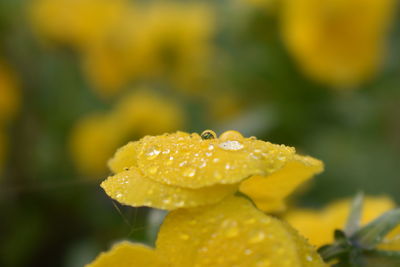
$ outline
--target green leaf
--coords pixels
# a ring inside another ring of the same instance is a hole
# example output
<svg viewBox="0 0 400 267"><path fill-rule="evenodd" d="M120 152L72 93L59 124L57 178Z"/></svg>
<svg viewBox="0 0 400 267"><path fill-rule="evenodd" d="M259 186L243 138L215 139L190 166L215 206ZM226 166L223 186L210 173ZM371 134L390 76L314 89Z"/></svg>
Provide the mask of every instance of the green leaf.
<svg viewBox="0 0 400 267"><path fill-rule="evenodd" d="M381 242L385 235L398 225L400 224L400 209L395 209L385 213L359 230L355 232L351 239L354 242L361 247L365 249L371 249Z"/></svg>
<svg viewBox="0 0 400 267"><path fill-rule="evenodd" d="M360 226L360 220L362 212L364 198L364 194L360 191L354 198L352 202L350 213L346 224L344 232L345 232L347 236L350 236L358 230Z"/></svg>

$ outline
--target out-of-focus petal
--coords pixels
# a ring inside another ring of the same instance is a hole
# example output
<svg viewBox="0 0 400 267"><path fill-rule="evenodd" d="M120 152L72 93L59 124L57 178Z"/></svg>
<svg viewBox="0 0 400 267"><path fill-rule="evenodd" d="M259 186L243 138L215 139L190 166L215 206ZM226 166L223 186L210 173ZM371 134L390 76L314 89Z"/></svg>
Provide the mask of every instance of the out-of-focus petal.
<svg viewBox="0 0 400 267"><path fill-rule="evenodd" d="M143 245L135 243L124 241L113 246L110 251L101 253L92 263L86 265L85 267L164 267L168 266L159 256L153 249Z"/></svg>
<svg viewBox="0 0 400 267"><path fill-rule="evenodd" d="M259 209L269 212L275 212L282 211L285 207L284 199L298 187L298 186L323 170L323 163L316 159L306 156L295 155L292 161L288 162L282 169L266 177L260 176L254 176L242 182L240 186L240 191L251 197Z"/></svg>

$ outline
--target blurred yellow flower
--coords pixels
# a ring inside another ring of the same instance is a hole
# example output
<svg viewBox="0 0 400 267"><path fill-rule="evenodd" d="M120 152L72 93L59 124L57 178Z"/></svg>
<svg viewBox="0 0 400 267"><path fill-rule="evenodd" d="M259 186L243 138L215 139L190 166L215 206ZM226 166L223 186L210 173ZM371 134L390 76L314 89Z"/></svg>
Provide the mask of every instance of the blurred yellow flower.
<svg viewBox="0 0 400 267"><path fill-rule="evenodd" d="M161 78L174 83L177 88L201 88L199 84L207 73L209 60L213 49L211 42L214 33L215 15L211 6L204 3L190 3L157 1L152 3L134 3L123 0L34 0L31 10L33 27L40 36L66 44L78 49L81 53L84 68L88 77L100 95L106 97L113 96L130 82L150 78Z"/></svg>
<svg viewBox="0 0 400 267"><path fill-rule="evenodd" d="M84 55L84 64L90 79L103 95L113 94L124 85L133 80L160 77L173 82L180 87L192 88L196 85L195 81L199 81L205 73L211 54L212 47L210 42L213 34L215 17L210 5L195 3L157 2L128 10L121 20L121 24L106 41L97 43Z"/></svg>
<svg viewBox="0 0 400 267"><path fill-rule="evenodd" d="M288 49L304 72L311 77L321 82L340 87L356 86L360 83L374 76L381 64L384 55L386 35L393 17L396 1L392 0L327 0L323 1L317 0L284 0L282 7L282 35Z"/></svg>
<svg viewBox="0 0 400 267"><path fill-rule="evenodd" d="M86 265L88 267L159 266L184 267L193 266L200 267L210 266L229 267L233 266L244 267L256 266L263 267L271 266L288 267L315 267L326 266L312 247L287 224L263 213L257 209L246 199L232 196L214 206L210 206L205 209L201 208L189 209L179 209L169 214L162 225L156 243L156 249L146 248L136 244L124 242L117 245L109 252L100 255L93 263Z"/></svg>
<svg viewBox="0 0 400 267"><path fill-rule="evenodd" d="M6 133L7 125L13 117L15 117L20 105L20 95L19 86L17 80L12 71L7 65L7 64L0 60L0 174L6 158L7 150L7 138Z"/></svg>
<svg viewBox="0 0 400 267"><path fill-rule="evenodd" d="M155 134L179 128L183 126L184 122L184 113L177 104L154 93L144 90L140 90L122 98L117 104L111 112L104 114L93 114L85 116L77 123L72 132L70 145L71 149L72 157L77 167L83 174L93 177L103 175L106 171L106 163L116 148L134 136L141 136L147 134Z"/></svg>
<svg viewBox="0 0 400 267"><path fill-rule="evenodd" d="M6 148L6 138L4 134L2 129L0 129L0 175L3 168L5 158Z"/></svg>
<svg viewBox="0 0 400 267"><path fill-rule="evenodd" d="M350 210L351 200L346 199L332 203L320 211L307 209L301 209L289 211L285 217L289 224L299 231L303 235L308 238L311 244L318 246L328 244L333 242L333 234L335 229L344 229ZM364 203L361 220L361 225L364 225L383 214L385 212L395 208L395 204L389 197L367 197L364 201ZM397 227L384 241L380 246L382 248L400 250L400 227Z"/></svg>
<svg viewBox="0 0 400 267"><path fill-rule="evenodd" d="M66 43L80 49L86 49L94 43L101 41L112 31L118 22L127 5L127 0L59 0L33 0L31 6L31 20L34 28L40 36L52 40Z"/></svg>
<svg viewBox="0 0 400 267"><path fill-rule="evenodd" d="M0 124L4 124L10 120L14 116L18 109L20 104L20 96L19 89L17 81L12 72L5 63L0 61Z"/></svg>
<svg viewBox="0 0 400 267"><path fill-rule="evenodd" d="M147 136L136 142L131 142L119 149L115 155L109 162L109 166L115 174L102 183L103 188L109 196L124 204L134 206L148 206L163 209L171 210L183 207L192 207L219 202L225 197L239 190L253 199L258 207L266 211L279 211L284 208L283 199L287 196L301 183L322 171L323 163L313 158L296 155L294 148L281 145L276 145L253 138L245 138L239 133L235 131L226 131L218 139L213 131L207 131L201 135L180 132L158 136Z"/></svg>

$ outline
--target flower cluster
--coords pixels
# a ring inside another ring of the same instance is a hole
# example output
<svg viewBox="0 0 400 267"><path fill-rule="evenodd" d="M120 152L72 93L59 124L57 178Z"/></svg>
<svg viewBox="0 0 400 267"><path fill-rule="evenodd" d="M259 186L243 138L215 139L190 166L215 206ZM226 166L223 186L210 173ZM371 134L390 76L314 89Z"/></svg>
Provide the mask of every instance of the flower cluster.
<svg viewBox="0 0 400 267"><path fill-rule="evenodd" d="M34 27L40 36L73 46L79 51L82 56L83 65L89 79L102 97L114 95L131 81L149 78L164 78L175 83L179 87L184 87L189 83L194 86L198 80L203 79L213 49L210 43L213 34L214 16L211 7L203 3L167 3L163 1L154 3L141 4L122 0L114 1L100 0L36 0L32 7L32 20Z"/></svg>
<svg viewBox="0 0 400 267"><path fill-rule="evenodd" d="M131 142L119 149L109 163L110 168L115 174L102 183L103 188L109 196L124 204L136 207L147 206L161 209L172 210L167 216L159 231L155 249L138 244L123 242L114 246L111 251L101 255L87 267L111 266L277 266L326 266L314 248L288 224L264 213L264 211L274 212L284 210L284 199L300 184L322 171L323 165L319 160L310 157L297 155L294 148L262 141L253 137L245 138L237 131L226 131L218 137L213 131L208 130L201 134L180 132L155 136L146 136L137 142Z"/></svg>

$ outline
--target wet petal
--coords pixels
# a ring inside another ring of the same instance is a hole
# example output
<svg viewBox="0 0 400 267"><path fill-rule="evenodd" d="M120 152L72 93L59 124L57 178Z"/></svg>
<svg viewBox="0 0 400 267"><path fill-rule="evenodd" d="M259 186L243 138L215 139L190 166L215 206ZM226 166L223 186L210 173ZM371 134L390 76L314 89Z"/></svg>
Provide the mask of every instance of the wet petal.
<svg viewBox="0 0 400 267"><path fill-rule="evenodd" d="M241 183L240 187L240 191L252 198L258 208L265 211L272 212L282 211L285 207L283 200L301 184L316 174L320 173L323 169L323 163L320 161L310 157L295 155L292 161L290 161L280 170L266 177L260 176L255 176L248 179Z"/></svg>
<svg viewBox="0 0 400 267"><path fill-rule="evenodd" d="M112 172L114 173L118 173L125 170L135 166L137 165L137 157L139 142L129 142L129 143L122 147L118 149L113 158L109 160L108 165Z"/></svg>
<svg viewBox="0 0 400 267"><path fill-rule="evenodd" d="M234 193L237 189L238 185L216 185L197 189L183 188L162 184L146 178L142 174L137 168L131 168L130 170L121 172L115 175L110 177L105 181L101 185L109 196L123 204L133 206L147 206L162 209L171 210L183 207L194 207L208 204L212 204L220 201L225 197Z"/></svg>
<svg viewBox="0 0 400 267"><path fill-rule="evenodd" d="M200 266L217 266L221 267L228 266L278 266L282 267L311 266L325 266L318 257L315 257L315 264L303 264L303 250L296 247L300 245L304 246L304 239L297 238L295 231L288 231L288 226L282 224L282 222L259 211L246 199L238 197L230 197L214 206L210 206L206 209L197 208L193 209L181 209L171 212L166 218L159 232L157 243L157 252L171 260L176 267Z"/></svg>
<svg viewBox="0 0 400 267"><path fill-rule="evenodd" d="M312 267L329 266L326 264L324 264L320 256L317 252L317 247L314 246L308 243L307 239L302 236L298 233L298 231L293 228L288 224L283 222L282 224L292 236L292 237L296 244L296 248L299 256L302 263L302 266Z"/></svg>
<svg viewBox="0 0 400 267"><path fill-rule="evenodd" d="M137 142L137 165L145 176L161 183L190 188L198 188L218 184L233 184L253 175L268 175L282 168L286 162L291 161L295 154L294 148L281 145L276 145L251 138L244 138L239 134L230 134L225 138L207 139L203 140L199 134L177 133L158 136L147 136ZM109 165L116 171L135 163L134 160L125 162L119 162L118 154Z"/></svg>
<svg viewBox="0 0 400 267"><path fill-rule="evenodd" d="M131 266L140 267L149 267L147 266L155 267L170 266L165 263L153 249L143 245L127 242L122 242L112 247L110 251L101 253L92 263L86 265L85 267L133 267Z"/></svg>

